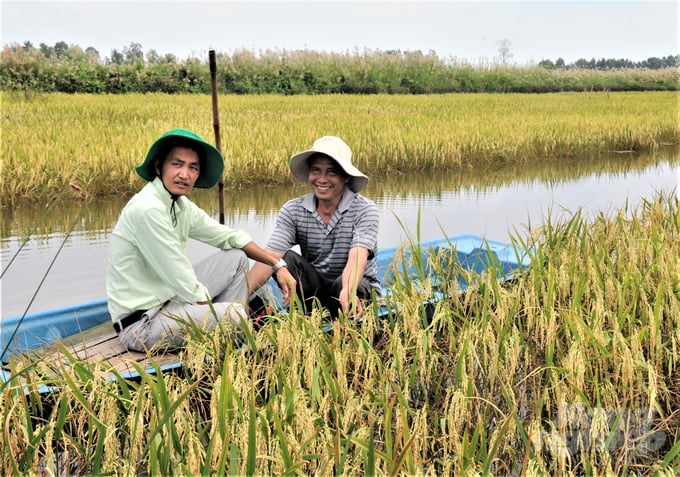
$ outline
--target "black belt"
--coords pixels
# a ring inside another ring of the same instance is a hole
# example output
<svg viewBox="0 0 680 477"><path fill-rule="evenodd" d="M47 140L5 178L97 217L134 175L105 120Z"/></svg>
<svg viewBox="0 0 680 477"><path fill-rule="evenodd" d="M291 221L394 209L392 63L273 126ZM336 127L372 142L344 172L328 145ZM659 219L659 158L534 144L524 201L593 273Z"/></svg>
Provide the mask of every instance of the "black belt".
<svg viewBox="0 0 680 477"><path fill-rule="evenodd" d="M142 319L143 314L148 310L138 310L116 322L113 323L113 326L116 332L119 333L125 328L133 324Z"/></svg>

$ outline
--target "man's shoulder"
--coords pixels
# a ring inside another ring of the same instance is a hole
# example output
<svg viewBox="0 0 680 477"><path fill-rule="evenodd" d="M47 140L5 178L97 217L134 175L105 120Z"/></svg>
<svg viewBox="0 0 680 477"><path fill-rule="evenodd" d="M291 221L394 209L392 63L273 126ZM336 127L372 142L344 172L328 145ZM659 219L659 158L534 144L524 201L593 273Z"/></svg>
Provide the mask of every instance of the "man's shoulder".
<svg viewBox="0 0 680 477"><path fill-rule="evenodd" d="M356 194L354 200L355 203L365 208L366 207L373 208L377 209L377 204L372 200L367 197L360 194Z"/></svg>
<svg viewBox="0 0 680 477"><path fill-rule="evenodd" d="M135 194L127 203L123 210L123 215L136 216L143 216L154 211L163 212L167 211L167 206L160 197L151 190L145 187Z"/></svg>
<svg viewBox="0 0 680 477"><path fill-rule="evenodd" d="M374 204L376 203L371 199L361 194L357 193L355 197L360 200L363 201Z"/></svg>
<svg viewBox="0 0 680 477"><path fill-rule="evenodd" d="M300 196L292 198L288 200L284 203L284 207L286 205L298 205L303 203L305 198L306 198L306 195L302 195L304 196Z"/></svg>
<svg viewBox="0 0 680 477"><path fill-rule="evenodd" d="M283 204L282 209L288 209L288 210L307 207L308 204L313 204L313 200L310 196L310 194L305 194L307 195L300 196L290 199Z"/></svg>
<svg viewBox="0 0 680 477"><path fill-rule="evenodd" d="M163 203L161 199L151 191L146 188L144 188L138 192L129 200L127 204L127 208L138 210L146 210L163 207Z"/></svg>

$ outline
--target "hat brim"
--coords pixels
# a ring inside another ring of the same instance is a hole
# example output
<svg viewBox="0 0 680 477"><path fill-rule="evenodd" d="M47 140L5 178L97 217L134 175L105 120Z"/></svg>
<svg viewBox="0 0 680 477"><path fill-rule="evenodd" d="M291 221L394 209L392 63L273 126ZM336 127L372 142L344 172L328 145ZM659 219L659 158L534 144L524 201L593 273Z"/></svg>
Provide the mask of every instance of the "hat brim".
<svg viewBox="0 0 680 477"><path fill-rule="evenodd" d="M174 141L178 139L191 143L199 154L202 162L199 176L194 186L196 188L208 189L214 187L221 178L224 168L224 162L220 151L210 144L204 141L198 136L186 130L176 129L166 133L153 144L150 148L143 163L136 166L136 171L139 176L148 181L152 181L156 177L155 164L155 159L169 141Z"/></svg>
<svg viewBox="0 0 680 477"><path fill-rule="evenodd" d="M289 164L290 170L294 177L304 183L309 183L309 169L308 158L315 154L322 154L332 159L350 176L350 181L346 184L350 190L357 193L364 189L368 183L368 177L351 164L336 158L326 153L315 150L309 150L298 153L291 157Z"/></svg>

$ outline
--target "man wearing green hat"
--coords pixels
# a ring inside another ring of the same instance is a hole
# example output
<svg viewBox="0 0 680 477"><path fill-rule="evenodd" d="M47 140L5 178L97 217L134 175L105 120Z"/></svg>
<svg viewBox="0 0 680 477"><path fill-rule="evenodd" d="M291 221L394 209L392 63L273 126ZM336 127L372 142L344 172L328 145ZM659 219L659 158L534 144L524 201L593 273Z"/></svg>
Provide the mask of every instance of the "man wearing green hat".
<svg viewBox="0 0 680 477"><path fill-rule="evenodd" d="M165 348L177 348L184 344L183 328L189 322L208 330L214 329L220 322L244 322L248 315L245 306L248 292L247 277L249 258L272 267L279 264L279 257L257 245L245 231L232 229L216 221L185 196L194 188L211 188L217 183L223 172L223 158L219 151L196 134L185 129L174 129L165 133L151 146L143 163L136 167L136 172L148 182L125 206L112 233L106 281L109 311L115 328L123 345L130 350L144 351L159 343ZM189 237L217 247L219 251L195 265L190 263L184 251ZM296 283L286 267L280 264L275 276L287 300Z"/></svg>

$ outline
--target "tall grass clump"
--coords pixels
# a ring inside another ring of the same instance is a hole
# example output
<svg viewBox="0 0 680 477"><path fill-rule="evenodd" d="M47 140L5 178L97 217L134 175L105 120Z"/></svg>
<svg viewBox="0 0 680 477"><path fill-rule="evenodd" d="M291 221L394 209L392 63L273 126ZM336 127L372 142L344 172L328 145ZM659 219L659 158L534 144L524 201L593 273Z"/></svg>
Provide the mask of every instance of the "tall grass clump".
<svg viewBox="0 0 680 477"><path fill-rule="evenodd" d="M401 257L424 274L416 281L398 261L393 268L391 304L399 311L381 320L370 306L361 322L343 317L330 323L319 310L305 318L294 305L290 312L277 314L260 331L219 329L213 334L193 330L181 355L184 367L181 373L155 372L133 382L111 373L106 364L40 362L11 370L11 379L0 388L0 472L7 474L62 473L134 475L229 475L351 475L678 475L680 451L680 374L680 205L677 197L660 194L633 210L621 209L617 215L586 218L579 212L559 223L551 222L514 240L518 255L528 251L531 261L508 282L499 281L493 259L484 272L466 271L453 255L413 254ZM441 301L422 307L435 290L442 294ZM38 386L51 386L54 392L40 399ZM434 270L430 280L423 271Z"/></svg>
<svg viewBox="0 0 680 477"><path fill-rule="evenodd" d="M477 94L473 95L384 96L224 96L220 97L222 147L226 162L225 183L231 190L256 184L291 183L288 161L291 155L310 146L317 137L330 134L342 137L352 148L356 165L371 176L503 166L542 160L558 161L575 158L592 161L611 152L635 153L656 150L666 144L680 144L680 128L677 118L677 92L650 92L646 93L514 95ZM46 94L29 99L17 94L0 93L3 105L0 188L5 206L27 198L45 202L66 192L78 198L132 194L143 184L133 171L153 142L165 131L179 126L191 129L210 141L214 141L211 97L204 95L173 96L160 94L114 96Z"/></svg>

